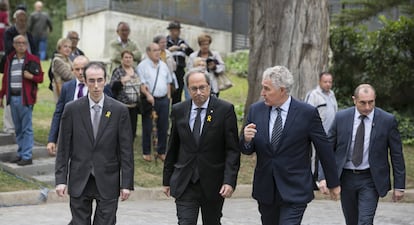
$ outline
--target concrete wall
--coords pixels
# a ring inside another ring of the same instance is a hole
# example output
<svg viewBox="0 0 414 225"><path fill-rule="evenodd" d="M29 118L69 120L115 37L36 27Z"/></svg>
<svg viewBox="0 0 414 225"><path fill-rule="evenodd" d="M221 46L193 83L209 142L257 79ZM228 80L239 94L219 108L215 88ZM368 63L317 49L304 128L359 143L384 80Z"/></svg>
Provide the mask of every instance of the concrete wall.
<svg viewBox="0 0 414 225"><path fill-rule="evenodd" d="M131 28L130 38L141 48L143 53L146 47L152 40L154 36L161 34L168 35L167 28L169 21L160 20L128 14L110 11L102 11L97 13L74 19L63 21L63 36L66 36L67 32L71 30L75 30L79 33L80 39L78 46L92 60L100 60L109 61L109 50L107 47L110 40L117 38L116 30L117 24L121 21L128 22ZM185 39L194 50L198 50L197 36L204 32L210 34L213 39L211 49L218 51L223 55L231 51L231 33L223 31L210 29L182 24L181 37Z"/></svg>

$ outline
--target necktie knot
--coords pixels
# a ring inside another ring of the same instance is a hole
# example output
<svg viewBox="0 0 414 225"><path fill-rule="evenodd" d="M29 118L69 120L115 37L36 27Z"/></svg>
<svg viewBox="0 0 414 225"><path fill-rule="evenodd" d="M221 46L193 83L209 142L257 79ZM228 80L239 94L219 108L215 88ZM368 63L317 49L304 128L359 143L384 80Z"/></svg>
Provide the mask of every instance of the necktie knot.
<svg viewBox="0 0 414 225"><path fill-rule="evenodd" d="M361 122L365 120L364 119L368 116L364 115L360 115L359 118L361 121Z"/></svg>
<svg viewBox="0 0 414 225"><path fill-rule="evenodd" d="M96 104L91 107L93 108L95 112L99 112L101 107L99 106L101 105Z"/></svg>

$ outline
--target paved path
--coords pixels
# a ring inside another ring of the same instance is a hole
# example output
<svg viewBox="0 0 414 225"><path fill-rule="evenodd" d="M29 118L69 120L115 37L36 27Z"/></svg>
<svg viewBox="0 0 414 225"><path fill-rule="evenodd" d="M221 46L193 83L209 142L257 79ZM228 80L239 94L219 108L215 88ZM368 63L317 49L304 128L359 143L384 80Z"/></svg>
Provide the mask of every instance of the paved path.
<svg viewBox="0 0 414 225"><path fill-rule="evenodd" d="M123 225L167 225L176 224L175 207L173 200L140 200L136 201L128 201L119 203L118 218L118 224ZM61 225L68 224L70 217L69 207L67 202L62 203L49 203L40 205L26 206L6 207L0 208L0 224L9 225ZM224 206L222 224L225 225L260 225L260 220L256 202L251 199L244 198L240 199L230 199L226 201ZM339 202L328 201L324 200L315 200L307 208L302 225L341 225L345 224L341 212ZM400 203L380 202L375 222L376 225L414 225L414 203Z"/></svg>

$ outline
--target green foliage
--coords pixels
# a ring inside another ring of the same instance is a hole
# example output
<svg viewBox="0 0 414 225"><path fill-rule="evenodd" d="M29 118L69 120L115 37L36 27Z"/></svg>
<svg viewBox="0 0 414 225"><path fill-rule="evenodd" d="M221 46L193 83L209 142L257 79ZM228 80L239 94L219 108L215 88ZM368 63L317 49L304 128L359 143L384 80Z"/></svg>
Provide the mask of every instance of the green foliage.
<svg viewBox="0 0 414 225"><path fill-rule="evenodd" d="M411 0L342 0L341 2L344 7L339 14L334 16L334 22L341 24L345 24L350 23L356 24L360 23L389 10L395 8L399 8L403 12L409 15L413 15L414 12Z"/></svg>
<svg viewBox="0 0 414 225"><path fill-rule="evenodd" d="M381 17L381 21L385 26L377 31L368 31L364 26L352 27L333 27L331 30L331 46L333 53L333 66L331 69L335 75L336 89L341 104L346 105L350 105L350 97L355 87L361 83L370 83L376 88L377 96L377 104L387 109L395 109L399 111L409 111L414 112L411 104L414 99L412 92L414 81L414 39L412 38L414 34L414 20L402 17L397 21L392 21Z"/></svg>
<svg viewBox="0 0 414 225"><path fill-rule="evenodd" d="M51 57L56 48L56 44L58 40L62 37L62 23L66 17L66 0L42 0L44 6L43 11L47 12L52 20L53 30L49 35L48 40L48 47L47 54L49 58ZM28 17L34 10L34 3L38 0L27 0L23 1L9 1L10 4L9 9L11 19L15 10L18 5L23 4L27 7Z"/></svg>
<svg viewBox="0 0 414 225"><path fill-rule="evenodd" d="M243 50L241 51L237 51L228 55L225 59L226 70L231 73L235 74L241 77L247 77L248 71L248 60L249 54L247 50Z"/></svg>
<svg viewBox="0 0 414 225"><path fill-rule="evenodd" d="M375 87L377 96L375 104L388 111L395 111L399 113L400 130L402 134L402 139L407 143L414 143L414 123L411 118L414 112L413 104L414 98L414 58L414 20L402 16L398 21L389 20L384 17L379 17L384 27L376 31L369 31L363 26L351 27L345 26L331 27L331 46L333 54L331 71L335 74L335 92L340 106L347 106L352 105L352 98L354 88L362 83L369 83Z"/></svg>
<svg viewBox="0 0 414 225"><path fill-rule="evenodd" d="M392 113L395 115L399 125L398 128L400 132L402 141L403 140L403 145L409 145L413 146L414 144L414 121L411 116L404 116L395 111Z"/></svg>

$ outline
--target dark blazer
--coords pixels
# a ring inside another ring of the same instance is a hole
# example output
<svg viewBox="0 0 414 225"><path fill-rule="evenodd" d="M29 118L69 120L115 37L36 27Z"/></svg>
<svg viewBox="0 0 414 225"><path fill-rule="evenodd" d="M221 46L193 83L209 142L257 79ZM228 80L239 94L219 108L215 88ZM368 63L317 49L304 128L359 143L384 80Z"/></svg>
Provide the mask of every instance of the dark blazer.
<svg viewBox="0 0 414 225"><path fill-rule="evenodd" d="M105 96L100 123L97 135L96 141L94 141L88 96L85 96L75 101L69 102L65 107L62 117L59 138L59 150L57 154L55 174L56 180L56 184L68 184L69 194L73 197L79 197L82 193L93 169L94 170L96 185L100 195L105 199L110 199L117 198L120 193L120 188L133 190L133 179L134 173L131 128L128 110L125 106L110 97Z"/></svg>
<svg viewBox="0 0 414 225"><path fill-rule="evenodd" d="M314 198L313 189L313 182L310 158L311 142L313 143L325 171L329 171L327 175L328 186L331 188L339 185L339 180L336 171L336 166L333 153L332 148L328 141L317 110L312 106L296 100L292 98L280 141L278 145L278 151L273 151L269 138L269 122L271 107L267 106L261 101L251 105L247 119L247 124L252 123L256 124L257 132L254 139L247 145L245 143L243 135L240 141L240 147L243 154L251 154L256 151L257 161L254 175L252 196L260 203L271 204L275 198L276 185L283 201L291 203L308 203Z"/></svg>
<svg viewBox="0 0 414 225"><path fill-rule="evenodd" d="M237 181L237 176L240 164L240 152L238 146L238 136L237 121L233 105L224 101L211 96L200 138L198 148L189 125L189 121L191 108L191 100L175 104L172 109L171 114L171 123L172 125L168 149L164 165L163 182L163 186L170 186L170 192L172 196L176 198L180 197L189 183L195 167L198 167L200 179L200 184L207 199L216 199L223 184L228 184L235 188Z"/></svg>
<svg viewBox="0 0 414 225"><path fill-rule="evenodd" d="M390 177L390 161L393 166L394 189L405 189L405 179L406 175L405 170L405 165L403 156L402 145L396 119L393 115L379 108L375 108L370 139L369 150L369 162L371 174L377 190L380 196L384 197L391 188ZM338 165L338 175L341 176L351 144L352 140L353 124L355 111L355 107L350 107L337 113L334 122L329 131L328 138L334 145L337 167Z"/></svg>
<svg viewBox="0 0 414 225"><path fill-rule="evenodd" d="M68 102L73 101L75 93L76 87L76 79L72 80L64 83L61 90L61 94L56 105L56 108L54 112L53 116L49 133L48 142L51 142L56 143L58 138L59 128L61 116L63 112L65 106Z"/></svg>

